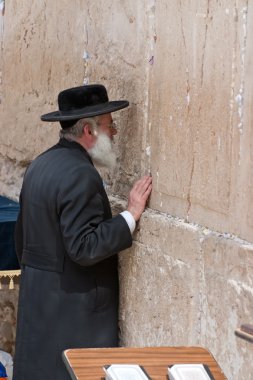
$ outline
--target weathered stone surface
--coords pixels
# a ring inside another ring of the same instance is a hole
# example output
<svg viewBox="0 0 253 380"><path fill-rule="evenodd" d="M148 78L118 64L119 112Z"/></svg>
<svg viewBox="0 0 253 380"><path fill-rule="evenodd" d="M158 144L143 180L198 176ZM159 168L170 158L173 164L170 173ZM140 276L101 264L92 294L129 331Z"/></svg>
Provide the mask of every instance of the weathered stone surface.
<svg viewBox="0 0 253 380"><path fill-rule="evenodd" d="M147 113L145 113L147 92L146 79L147 58L145 57L147 29L142 4L133 1L112 3L106 2L96 3L92 1L76 1L71 4L67 1L45 3L37 2L33 4L27 2L19 5L16 13L17 2L13 0L6 3L2 40L2 50L3 60L1 64L2 82L0 89L1 100L0 115L2 121L0 154L12 160L28 162L37 155L56 141L59 129L58 123L44 123L40 121L40 115L57 109L57 95L62 89L86 83L102 83L107 85L110 99L127 98L132 107L114 115L119 127L118 152L120 160L123 164L117 174L115 185L116 190L126 194L128 181L133 181L141 170L141 155L140 146Z"/></svg>
<svg viewBox="0 0 253 380"><path fill-rule="evenodd" d="M0 194L5 196L16 201L18 200L21 186L22 184L25 168L28 163L26 162L23 163L23 169L21 163L9 159L5 157L0 154Z"/></svg>
<svg viewBox="0 0 253 380"><path fill-rule="evenodd" d="M228 375L229 379L241 378L246 379L248 374L253 372L252 362L248 357L252 355L253 349L252 344L248 343L242 343L240 338L236 337L234 333L235 328L240 326L244 323L252 323L253 307L253 282L252 278L253 262L253 245L246 244L238 239L228 239L223 236L219 236L212 234L205 238L202 244L203 260L204 264L203 273L203 284L202 303L203 311L201 335L201 344L211 348L217 359L220 363L224 363L223 368ZM219 335L223 339L216 339Z"/></svg>
<svg viewBox="0 0 253 380"><path fill-rule="evenodd" d="M175 345L196 342L195 337L198 341L199 311L199 303L198 286L201 274L197 265L199 253L198 235L187 229L180 229L166 218L162 218L158 215L147 214L143 219L140 230L136 237L132 250L120 255L120 266L122 274L121 287L121 298L123 326L123 342L129 345ZM148 232L149 236L149 245L146 244ZM188 242L188 249L185 249L185 242Z"/></svg>
<svg viewBox="0 0 253 380"><path fill-rule="evenodd" d="M3 284L0 290L0 350L10 353L12 355L14 354L16 333L16 324L17 306L19 287L17 283L14 289L9 289L9 285L2 280Z"/></svg>
<svg viewBox="0 0 253 380"><path fill-rule="evenodd" d="M252 279L253 261L253 245L232 236L217 233L197 225L192 225L178 218L174 218L149 211L145 212L139 226L139 230L135 237L135 241L132 249L120 254L121 288L121 309L120 318L122 334L122 344L130 346L161 345L200 345L209 349L220 364L229 379L247 379L248 374L253 372L252 362L250 358L253 348L251 344L243 341L234 334L235 329L244 323L252 323L253 307L253 283Z"/></svg>
<svg viewBox="0 0 253 380"><path fill-rule="evenodd" d="M154 178L154 189L151 203L151 207L201 224L222 232L228 231L248 240L252 239L253 231L251 226L252 204L247 203L253 188L246 178L252 178L252 165L249 157L252 138L252 55L251 49L252 33L252 5L243 0L232 5L231 1L215 2L157 2L155 9L155 24L157 39L154 48L154 62L151 75L149 104L149 118L151 125L149 144L151 148L151 167Z"/></svg>

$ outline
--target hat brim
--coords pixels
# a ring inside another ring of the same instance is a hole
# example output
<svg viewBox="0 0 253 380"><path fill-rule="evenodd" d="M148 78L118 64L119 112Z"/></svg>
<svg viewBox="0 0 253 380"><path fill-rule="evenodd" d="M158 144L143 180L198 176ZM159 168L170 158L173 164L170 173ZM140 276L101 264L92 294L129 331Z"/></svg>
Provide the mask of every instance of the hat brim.
<svg viewBox="0 0 253 380"><path fill-rule="evenodd" d="M59 121L63 121L78 120L84 118L92 117L113 112L120 110L129 106L129 102L125 100L119 101L110 101L105 103L101 103L97 105L90 106L80 109L76 110L64 111L56 111L42 115L41 118L42 121L53 122Z"/></svg>

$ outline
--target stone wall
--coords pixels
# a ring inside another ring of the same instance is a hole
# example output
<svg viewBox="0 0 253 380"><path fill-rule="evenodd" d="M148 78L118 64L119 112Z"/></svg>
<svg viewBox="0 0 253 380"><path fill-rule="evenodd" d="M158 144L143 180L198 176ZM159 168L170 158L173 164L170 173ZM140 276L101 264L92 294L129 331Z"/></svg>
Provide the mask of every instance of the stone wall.
<svg viewBox="0 0 253 380"><path fill-rule="evenodd" d="M0 350L10 353L13 357L15 345L16 329L16 320L18 300L18 295L19 287L18 282L19 281L15 280L15 285L13 289L9 289L9 280L1 279L0 298Z"/></svg>
<svg viewBox="0 0 253 380"><path fill-rule="evenodd" d="M234 329L245 321L252 321L252 303L253 299L252 286L253 252L252 245L237 238L224 235L195 224L190 224L180 219L148 210L143 217L133 247L130 252L121 254L120 266L121 270L121 315L122 343L129 346L160 345L198 345L208 348L212 353L229 379L247 379L252 370L252 343L243 342L234 335Z"/></svg>
<svg viewBox="0 0 253 380"><path fill-rule="evenodd" d="M253 4L247 0L203 1L127 0L41 2L6 0L5 12L0 21L1 60L0 107L1 132L0 157L1 166L0 193L17 199L24 170L29 161L56 141L59 129L56 124L40 122L39 115L57 109L56 98L61 89L85 83L102 83L106 85L111 99L127 98L131 107L115 115L119 131L116 141L116 149L119 160L117 171L108 178L115 208L120 208L134 180L144 173L152 172L154 187L148 207L135 233L133 247L120 255L121 287L121 314L122 345L202 345L211 351L230 380L239 379L246 380L253 371L252 356L253 345L234 336L234 330L243 323L252 323L253 309L253 283L252 279L253 259L253 182L252 73Z"/></svg>

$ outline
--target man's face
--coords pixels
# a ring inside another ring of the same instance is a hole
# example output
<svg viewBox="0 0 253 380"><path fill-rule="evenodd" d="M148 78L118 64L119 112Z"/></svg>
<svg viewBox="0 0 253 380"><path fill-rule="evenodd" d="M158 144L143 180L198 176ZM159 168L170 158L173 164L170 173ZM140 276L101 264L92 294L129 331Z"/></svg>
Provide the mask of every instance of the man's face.
<svg viewBox="0 0 253 380"><path fill-rule="evenodd" d="M113 125L113 120L111 115L109 112L108 114L100 115L97 123L99 127L98 128L98 133L100 133L100 132L106 135L113 141L113 136L117 134L117 131L114 124Z"/></svg>
<svg viewBox="0 0 253 380"><path fill-rule="evenodd" d="M94 144L92 148L88 150L95 164L108 167L110 169L114 169L116 162L116 155L113 151L112 147L113 137L118 133L114 125L113 127L113 122L111 114L105 114L100 116L97 122L98 125L97 132L94 137L95 137Z"/></svg>

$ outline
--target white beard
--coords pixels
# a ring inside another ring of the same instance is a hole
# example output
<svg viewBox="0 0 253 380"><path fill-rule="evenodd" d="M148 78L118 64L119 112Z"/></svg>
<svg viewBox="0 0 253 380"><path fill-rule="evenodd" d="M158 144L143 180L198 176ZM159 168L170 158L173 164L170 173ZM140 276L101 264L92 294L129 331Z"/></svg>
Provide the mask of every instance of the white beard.
<svg viewBox="0 0 253 380"><path fill-rule="evenodd" d="M97 138L97 140L93 148L89 149L88 152L90 155L94 163L100 166L106 167L112 170L115 168L116 164L116 154L113 152L112 147L112 142L111 140L106 134L102 133L98 133Z"/></svg>

